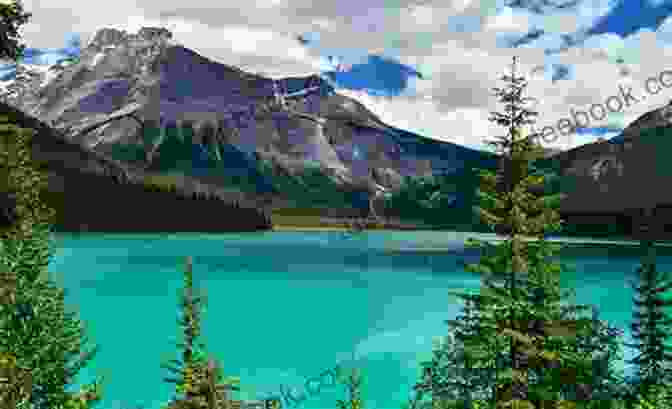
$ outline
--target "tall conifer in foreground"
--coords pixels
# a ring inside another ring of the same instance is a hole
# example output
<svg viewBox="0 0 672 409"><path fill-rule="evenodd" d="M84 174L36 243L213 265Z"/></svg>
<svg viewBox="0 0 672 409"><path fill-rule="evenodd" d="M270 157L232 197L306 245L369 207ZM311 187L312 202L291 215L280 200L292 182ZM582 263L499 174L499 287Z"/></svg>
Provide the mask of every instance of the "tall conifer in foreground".
<svg viewBox="0 0 672 409"><path fill-rule="evenodd" d="M505 113L493 112L491 120L507 128L508 134L488 143L501 151L501 165L497 175L489 171L481 171L481 185L478 192L481 202L477 211L483 220L497 233L507 238L497 246L471 239L466 244L484 247L486 251L479 264L467 266L467 270L483 274L479 304L479 325L482 329L481 334L463 337L464 348L475 366L495 368L495 391L489 402L499 407L531 408L554 407L561 402L560 384L564 382L589 382L580 378L590 365L590 361L580 355L568 353L566 347L587 326L585 321L565 319L568 311L590 308L586 306L561 306L560 301L568 295L560 293L559 276L562 266L545 261L557 247L545 242L544 235L562 228L557 209L563 195L544 195L544 176L532 174L532 163L542 152L537 133L526 137L522 135L522 126L533 123L528 117L538 114L522 106L529 99L522 96L526 83L524 78L515 76L515 56L512 73L501 78L509 84L505 89L494 88L495 93L505 105ZM496 343L506 340L506 346L497 350ZM536 239L532 243L525 239Z"/></svg>
<svg viewBox="0 0 672 409"><path fill-rule="evenodd" d="M31 154L32 131L15 127L3 117L0 122L0 185L5 193L10 193L15 199L17 217L11 225L3 227L0 231L0 268L4 276L12 281L11 295L5 303L0 303L0 354L12 357L18 367L25 368L30 371L32 382L30 401L34 409L49 409L58 408L72 401L72 394L65 390L73 383L77 374L95 355L97 348L85 352L86 338L84 325L74 313L66 311L64 300L65 292L50 279L47 269L49 261L53 254L50 223L55 212L44 204L41 194L46 187L46 177L39 170ZM77 397L92 403L100 399L97 382Z"/></svg>

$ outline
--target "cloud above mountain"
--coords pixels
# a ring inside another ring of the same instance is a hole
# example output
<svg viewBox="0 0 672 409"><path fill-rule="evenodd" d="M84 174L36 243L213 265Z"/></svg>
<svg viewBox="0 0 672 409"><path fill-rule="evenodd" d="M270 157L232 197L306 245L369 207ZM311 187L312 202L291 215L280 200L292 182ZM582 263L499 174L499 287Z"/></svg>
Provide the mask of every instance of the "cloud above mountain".
<svg viewBox="0 0 672 409"><path fill-rule="evenodd" d="M164 26L172 31L176 41L216 61L274 78L322 73L343 93L355 97L387 123L433 138L484 149L484 141L503 132L487 120L491 111L502 109L490 89L503 86L500 77L508 71L512 55L520 56L519 71L529 79L528 95L538 98L532 107L540 113L536 128L556 126L558 120L571 117L572 110L588 110L592 104L603 104L607 98L619 94L618 84L633 87L633 95L645 96L644 81L671 66L672 10L668 2L657 0L628 1L622 0L532 0L508 2L497 0L480 1L334 0L315 2L311 0L193 1L120 0L113 3L95 3L73 0L54 2L25 0L24 6L33 16L22 32L28 47L46 51L39 56L41 63L53 62L65 53L73 34L81 34L83 46L99 28L110 27L134 32L142 26ZM658 93L590 125L587 129L557 139L548 146L566 148L589 142L600 136L612 136L637 117L669 101L670 92L665 88Z"/></svg>

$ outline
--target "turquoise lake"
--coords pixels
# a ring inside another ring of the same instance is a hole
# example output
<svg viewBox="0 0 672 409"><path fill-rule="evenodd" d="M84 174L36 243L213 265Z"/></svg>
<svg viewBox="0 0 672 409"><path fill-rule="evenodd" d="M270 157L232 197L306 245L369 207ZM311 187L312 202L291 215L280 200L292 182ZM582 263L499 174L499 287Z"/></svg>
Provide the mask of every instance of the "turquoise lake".
<svg viewBox="0 0 672 409"><path fill-rule="evenodd" d="M174 386L161 381L172 374L159 365L179 356L175 343L182 341L177 319L185 256L193 256L194 285L207 293L207 307L201 324L207 349L219 359L226 375L240 376L242 391L233 395L240 399L259 399L280 394L280 384L301 395L307 378L315 377L338 364L361 366L365 377L363 395L368 409L398 409L408 398L412 385L418 378L418 362L430 358L433 338L446 334L448 328L444 321L457 316L461 305L447 296L448 289L479 289L479 276L465 272L460 262L476 262L479 258L477 250L463 248L466 237L485 238L489 235L448 232L368 232L348 238L340 232L261 232L257 233L207 235L197 234L112 235L96 234L55 234L55 254L49 268L52 278L67 290L66 300L86 323L91 341L101 347L97 359L80 373L78 382L89 382L96 374L106 374L104 398L97 409L158 409L173 396ZM640 248L623 244L569 245L556 258L575 270L562 276L562 286L577 289L575 302L599 305L601 318L627 331L632 314L632 291L627 284L640 262ZM335 409L335 400L346 398L343 386L325 387L294 406L284 403L282 408ZM672 270L672 250L668 247L657 248L659 269ZM625 359L632 357L629 350L625 350Z"/></svg>

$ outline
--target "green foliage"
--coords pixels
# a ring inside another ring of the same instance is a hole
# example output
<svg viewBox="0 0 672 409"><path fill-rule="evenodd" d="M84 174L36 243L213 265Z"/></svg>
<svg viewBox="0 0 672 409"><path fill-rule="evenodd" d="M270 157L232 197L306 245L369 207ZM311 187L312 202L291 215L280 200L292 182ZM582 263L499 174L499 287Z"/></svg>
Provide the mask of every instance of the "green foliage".
<svg viewBox="0 0 672 409"><path fill-rule="evenodd" d="M544 379L559 386L565 396L575 396L578 383L590 385L591 396L602 399L611 398L617 395L619 386L625 381L616 373L615 362L622 357L621 338L622 332L608 325L607 321L600 321L597 307L585 305L573 305L562 301L574 299L574 291L561 292L559 276L569 270L564 264L545 261L561 247L544 241L534 243L530 243L528 249L528 260L530 272L527 285L533 290L525 296L532 302L526 320L539 329L538 336L543 333L553 335L543 338L547 348L556 351L563 351L567 354L564 363L571 362L572 373L564 372L565 376L571 375L573 382L563 382L563 378L553 377L559 374L538 369L536 375L538 379ZM580 313L593 309L590 318Z"/></svg>
<svg viewBox="0 0 672 409"><path fill-rule="evenodd" d="M432 358L429 362L420 363L423 368L423 382L416 384L415 389L429 394L434 401L439 400L444 402L451 401L464 401L471 402L475 399L487 399L492 395L493 375L493 366L483 366L481 362L472 362L463 345L460 341L480 330L482 334L486 329L477 327L478 312L475 306L477 299L466 296L461 320L447 321L454 327L453 331L443 338L435 342ZM459 293L460 298L465 295ZM486 356L490 351L485 351Z"/></svg>
<svg viewBox="0 0 672 409"><path fill-rule="evenodd" d="M672 389L669 384L665 385L657 385L653 386L645 393L641 394L637 402L634 407L634 409L667 409L672 408Z"/></svg>
<svg viewBox="0 0 672 409"><path fill-rule="evenodd" d="M672 363L672 348L668 345L672 337L672 317L665 311L665 307L672 306L672 300L665 297L672 287L672 280L669 273L658 271L655 264L653 243L649 241L643 241L642 246L644 257L643 263L637 270L639 277L639 285L632 283L635 294L632 299L636 309L633 315L632 336L636 342L627 346L636 348L638 352L634 359L627 361L638 366L638 377L645 389L653 385L672 384L672 372L669 368Z"/></svg>
<svg viewBox="0 0 672 409"><path fill-rule="evenodd" d="M363 379L360 368L352 368L346 378L341 376L338 382L342 382L347 388L347 400L337 400L337 409L363 409L364 407L363 400L361 394L361 388Z"/></svg>
<svg viewBox="0 0 672 409"><path fill-rule="evenodd" d="M88 409L98 403L102 398L102 385L101 381L96 381L94 384L85 386L78 394L70 394L69 401L68 399L61 409Z"/></svg>
<svg viewBox="0 0 672 409"><path fill-rule="evenodd" d="M170 171L177 170L186 174L192 171L194 167L192 156L194 151L192 138L190 134L184 135L175 128L168 128L164 138L154 154L152 161L152 168L157 170ZM158 133L159 129L153 129L152 136L147 136L148 131L144 136L153 140L154 138L153 133Z"/></svg>
<svg viewBox="0 0 672 409"><path fill-rule="evenodd" d="M306 161L305 167L293 175L268 159L260 158L257 161L257 171L271 182L275 191L280 192L287 197L291 197L300 207L326 206L335 207L348 206L350 202L349 193L343 189L325 173L318 161Z"/></svg>
<svg viewBox="0 0 672 409"><path fill-rule="evenodd" d="M124 161L132 163L143 163L146 157L145 150L144 146L138 145L114 144L111 147L111 151L110 155L116 160Z"/></svg>
<svg viewBox="0 0 672 409"><path fill-rule="evenodd" d="M468 169L463 172L455 175L413 176L405 176L399 189L394 190L385 197L385 204L386 212L404 219L419 220L432 225L449 226L477 231L483 229L481 223L471 214L471 207L475 202L476 173ZM460 197L459 202L454 202L455 197Z"/></svg>
<svg viewBox="0 0 672 409"><path fill-rule="evenodd" d="M4 380L0 388L0 407L7 408L25 408L29 403L30 394L32 389L32 380L29 368L20 367L16 361L16 357L11 354L3 353L0 357L0 379Z"/></svg>
<svg viewBox="0 0 672 409"><path fill-rule="evenodd" d="M182 360L171 360L169 365L162 364L161 366L179 376L175 378L165 378L164 381L175 384L177 394L182 395L183 400L189 400L196 395L197 386L202 380L197 377L197 373L203 373L206 367L214 364L215 376L215 382L230 386L230 390L239 390L240 380L236 377L224 377L219 366L211 359L205 351L205 346L203 342L199 342L201 333L200 327L202 308L204 297L195 295L193 286L192 257L187 257L185 270L183 275L184 285L181 296L181 319L177 322L182 328L182 335L185 343L177 343L182 349ZM181 398L175 397L176 401Z"/></svg>
<svg viewBox="0 0 672 409"><path fill-rule="evenodd" d="M42 194L47 186L47 181L45 176L33 161L31 153L32 130L22 129L15 126L5 117L0 117L0 166L2 178L0 185L8 192L16 196L16 211L19 218L19 222L0 232L0 238L20 240L23 236L30 235L32 225L48 223L54 219L54 210L45 205L42 199Z"/></svg>
<svg viewBox="0 0 672 409"><path fill-rule="evenodd" d="M205 345L201 342L196 343L200 335L200 325L201 305L203 301L202 297L194 296L192 266L191 257L187 257L186 266L183 277L184 282L184 286L181 297L181 319L177 322L182 328L182 335L184 339L184 343L177 343L182 349L182 361L172 360L171 363L176 364L177 368L165 365L161 366L179 375L178 379L169 378L164 381L176 384L176 391L183 393L189 390L192 380L190 376L191 371L196 364L205 360L202 351Z"/></svg>
<svg viewBox="0 0 672 409"><path fill-rule="evenodd" d="M561 229L561 222L557 209L562 195L547 193L545 175L537 172L532 164L542 148L530 137L522 137L521 125L534 122L526 118L537 113L523 107L524 79L515 77L515 64L513 74L502 78L509 83L507 90L495 88L495 92L506 105L506 114L494 112L491 120L508 128L508 135L498 137L498 141L489 143L503 150L500 168L496 174L486 170L480 172L481 183L477 193L481 203L476 210L482 220L496 232L506 236L506 240L496 245L469 240L466 245L480 247L484 250L479 264L467 265L467 270L482 275L481 294L455 294L467 302L463 315L449 322L463 351L460 359L474 378L475 368L488 374L480 387L489 394L483 401L498 407L539 408L542 403L553 402L564 405L562 385L592 383L593 351L577 346L577 338L590 336L590 320L572 315L590 308L586 306L561 305L563 300L572 296L560 291L559 276L565 267L547 260L558 248L543 240L544 234ZM464 391L466 384L457 385L462 389L461 398L472 403L472 395ZM535 238L536 242L525 241L522 237Z"/></svg>
<svg viewBox="0 0 672 409"><path fill-rule="evenodd" d="M36 169L31 157L31 132L16 127L0 119L0 144L4 147L0 152L0 167L6 170L4 185L16 195L18 220L0 233L0 269L3 273L14 277L14 289L10 302L0 305L0 353L14 356L18 365L30 369L32 380L31 402L36 409L54 408L66 403L69 399L66 389L80 370L96 355L97 348L85 352L86 336L83 324L74 313L66 311L64 300L64 290L55 285L48 275L47 268L53 253L49 220L54 216L52 211L40 201L40 190L44 189L46 182L44 175Z"/></svg>

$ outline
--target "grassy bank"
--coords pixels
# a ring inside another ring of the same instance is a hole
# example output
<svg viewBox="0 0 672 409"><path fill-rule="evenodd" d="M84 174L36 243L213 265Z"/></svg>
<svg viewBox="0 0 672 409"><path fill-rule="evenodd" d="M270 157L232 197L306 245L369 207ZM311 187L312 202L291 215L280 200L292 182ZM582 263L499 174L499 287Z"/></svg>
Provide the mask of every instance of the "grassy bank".
<svg viewBox="0 0 672 409"><path fill-rule="evenodd" d="M363 220L356 216L357 211L353 209L300 208L278 208L272 210L270 215L273 229L279 231L288 230L309 231L350 230L353 223ZM379 221L366 223L365 230L428 230L432 227L420 223L409 220L403 220L396 218L386 218Z"/></svg>

